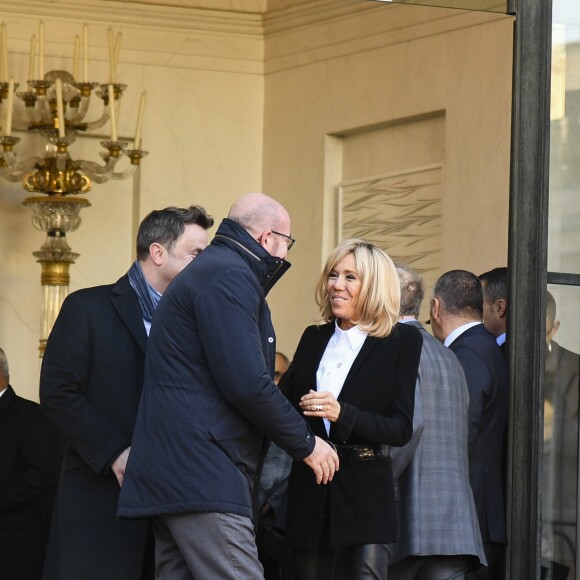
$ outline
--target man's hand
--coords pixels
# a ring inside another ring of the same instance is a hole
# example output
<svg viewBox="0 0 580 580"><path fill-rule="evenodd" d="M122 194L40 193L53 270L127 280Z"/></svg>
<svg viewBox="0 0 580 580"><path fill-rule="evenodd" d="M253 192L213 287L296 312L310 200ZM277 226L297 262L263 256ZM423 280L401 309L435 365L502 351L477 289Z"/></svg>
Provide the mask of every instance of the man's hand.
<svg viewBox="0 0 580 580"><path fill-rule="evenodd" d="M335 472L339 469L339 461L338 456L335 450L323 440L316 436L315 441L315 446L311 454L303 460L315 473L317 485L321 483L325 484L332 480Z"/></svg>
<svg viewBox="0 0 580 580"><path fill-rule="evenodd" d="M128 447L118 456L111 466L111 469L115 475L117 479L120 486L122 486L127 463L131 447Z"/></svg>

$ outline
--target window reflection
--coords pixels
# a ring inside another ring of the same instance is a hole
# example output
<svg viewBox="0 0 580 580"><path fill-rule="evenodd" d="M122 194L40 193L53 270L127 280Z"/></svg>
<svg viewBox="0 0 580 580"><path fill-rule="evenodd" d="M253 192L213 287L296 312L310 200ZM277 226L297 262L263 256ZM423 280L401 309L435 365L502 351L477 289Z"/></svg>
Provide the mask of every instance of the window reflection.
<svg viewBox="0 0 580 580"><path fill-rule="evenodd" d="M580 303L580 287L550 286L547 298L546 327L547 348L545 366L544 439L543 523L542 534L542 578L554 580L570 580L578 578L577 554L579 455L579 382L580 360L578 345L580 338L577 310Z"/></svg>
<svg viewBox="0 0 580 580"><path fill-rule="evenodd" d="M547 303L546 322L546 339L548 347L546 351L544 383L544 436L542 512L542 580L580 580L579 489L579 447L580 301L580 286L550 285ZM550 152L550 195L548 233L548 270L557 273L580 273L580 123L580 3L576 0L554 0L553 7L552 115Z"/></svg>

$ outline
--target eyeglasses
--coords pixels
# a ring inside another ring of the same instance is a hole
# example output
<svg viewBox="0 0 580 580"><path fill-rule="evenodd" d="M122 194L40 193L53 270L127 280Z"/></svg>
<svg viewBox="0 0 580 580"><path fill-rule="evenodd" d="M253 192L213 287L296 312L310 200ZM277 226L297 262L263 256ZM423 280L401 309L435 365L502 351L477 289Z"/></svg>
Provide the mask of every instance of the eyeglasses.
<svg viewBox="0 0 580 580"><path fill-rule="evenodd" d="M271 231L272 233L283 237L286 239L287 247L288 251L292 248L296 240L291 236L283 234L279 232L272 230Z"/></svg>

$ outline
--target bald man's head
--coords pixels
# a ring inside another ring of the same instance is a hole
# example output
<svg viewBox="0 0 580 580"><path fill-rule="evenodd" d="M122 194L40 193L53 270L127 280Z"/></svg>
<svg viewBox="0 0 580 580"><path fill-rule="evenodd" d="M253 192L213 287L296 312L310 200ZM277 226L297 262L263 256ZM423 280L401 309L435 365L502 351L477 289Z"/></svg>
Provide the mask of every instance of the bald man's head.
<svg viewBox="0 0 580 580"><path fill-rule="evenodd" d="M290 228L291 224L290 217L284 206L272 198L262 193L248 193L239 198L231 207L228 218L241 226L273 256L285 258L287 253L290 240Z"/></svg>
<svg viewBox="0 0 580 580"><path fill-rule="evenodd" d="M231 208L229 213L228 218L244 227L249 233L258 235L260 233L268 229L272 229L276 230L286 222L290 223L290 218L288 212L280 203L268 196L262 193L248 193L237 200Z"/></svg>

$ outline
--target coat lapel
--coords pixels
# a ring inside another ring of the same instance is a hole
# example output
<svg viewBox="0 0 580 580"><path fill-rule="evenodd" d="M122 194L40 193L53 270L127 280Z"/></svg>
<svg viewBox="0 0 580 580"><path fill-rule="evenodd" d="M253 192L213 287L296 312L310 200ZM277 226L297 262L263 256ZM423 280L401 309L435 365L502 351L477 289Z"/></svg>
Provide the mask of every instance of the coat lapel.
<svg viewBox="0 0 580 580"><path fill-rule="evenodd" d="M379 340L377 337L367 336L363 345L352 365L346 378L338 398L340 401L345 391L346 393L353 378L360 367L369 354L375 347Z"/></svg>
<svg viewBox="0 0 580 580"><path fill-rule="evenodd" d="M124 276L113 286L112 293L112 304L134 338L141 350L145 353L147 341L147 334L144 325L142 316L135 293L128 280L128 276Z"/></svg>
<svg viewBox="0 0 580 580"><path fill-rule="evenodd" d="M15 393L9 384L6 391L0 398L0 417L9 411L8 410L16 396Z"/></svg>
<svg viewBox="0 0 580 580"><path fill-rule="evenodd" d="M311 355L309 363L310 367L307 374L310 384L307 389L317 390L317 383L316 376L319 364L330 339L334 332L335 326L334 322L318 327L317 341L312 343L312 348L310 349ZM316 435L323 438L327 437L325 426L322 418L312 417L309 420L311 427Z"/></svg>

